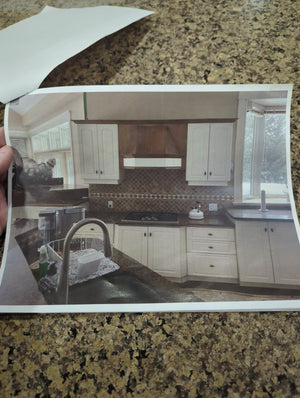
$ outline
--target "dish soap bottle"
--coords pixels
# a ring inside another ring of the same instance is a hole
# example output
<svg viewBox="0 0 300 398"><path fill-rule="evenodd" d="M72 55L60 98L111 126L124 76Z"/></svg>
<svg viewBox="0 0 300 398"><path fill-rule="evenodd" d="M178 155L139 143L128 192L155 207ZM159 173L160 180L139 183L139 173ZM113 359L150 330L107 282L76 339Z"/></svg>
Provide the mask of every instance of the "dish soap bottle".
<svg viewBox="0 0 300 398"><path fill-rule="evenodd" d="M38 250L40 254L39 259L39 271L38 273L40 278L44 277L48 271L49 263L47 251L47 249L45 245L44 245L42 246L41 246L39 250Z"/></svg>

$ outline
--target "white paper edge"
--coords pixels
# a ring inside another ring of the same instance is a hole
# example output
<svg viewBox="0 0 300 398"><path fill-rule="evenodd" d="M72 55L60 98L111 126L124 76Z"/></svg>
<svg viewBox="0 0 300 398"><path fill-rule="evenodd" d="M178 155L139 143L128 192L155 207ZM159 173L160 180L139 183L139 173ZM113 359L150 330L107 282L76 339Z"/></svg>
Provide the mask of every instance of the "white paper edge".
<svg viewBox="0 0 300 398"><path fill-rule="evenodd" d="M265 300L263 301L237 301L168 303L110 304L88 304L76 305L72 304L64 305L0 305L0 313L90 313L151 312L249 312L272 311L300 311L300 300ZM240 85L135 85L69 86L38 89L27 95L73 92L177 92L223 92L250 91L280 91L284 90L288 91L287 106L286 152L287 156L288 189L290 197L292 214L294 223L300 243L300 228L292 189L290 149L289 145L290 141L290 110L293 84L242 84ZM0 274L0 286L4 272L8 246L8 239L10 235L11 215L11 167L9 171L8 190L9 205L8 222L5 244ZM4 121L6 141L10 143L8 133L8 121L9 103L5 109L5 114Z"/></svg>
<svg viewBox="0 0 300 398"><path fill-rule="evenodd" d="M62 15L74 12L78 15L82 11L97 12L101 9L111 10L111 18L116 18L114 11L123 11L127 18L116 26L112 23L107 23L105 34L95 33L90 37L90 32L87 38L82 32L82 36L85 37L84 44L80 41L78 43L74 39L69 43L72 51L67 50L67 55L61 56L62 48L53 59L49 58L48 62L44 64L44 57L42 63L37 70L32 64L31 66L36 72L30 75L31 81L27 75L23 78L20 78L20 71L16 69L15 75L18 71L17 84L13 83L10 75L0 81L4 87L0 87L0 102L7 103L27 94L33 90L37 89L50 72L54 70L56 67L72 57L80 53L98 41L144 18L153 14L153 11L130 7L107 5L103 5L91 7L60 8L46 5L40 12L22 20L5 28L0 31L0 39L2 35L1 32L4 31L4 37L8 36L7 32L10 32L21 27L31 27L35 24L29 20L36 21L40 16L44 17L45 14L51 14L56 13ZM17 54L11 59L9 56L10 63L21 63L16 59L20 56ZM52 40L45 48L52 48L54 44ZM32 48L27 54L29 58L33 55ZM68 35L63 38L71 39ZM40 62L41 58L37 58L37 62ZM37 30L32 33L38 34ZM67 23L72 23L69 19ZM46 28L51 29L50 25ZM113 30L110 26L114 26ZM78 44L74 47L74 43Z"/></svg>

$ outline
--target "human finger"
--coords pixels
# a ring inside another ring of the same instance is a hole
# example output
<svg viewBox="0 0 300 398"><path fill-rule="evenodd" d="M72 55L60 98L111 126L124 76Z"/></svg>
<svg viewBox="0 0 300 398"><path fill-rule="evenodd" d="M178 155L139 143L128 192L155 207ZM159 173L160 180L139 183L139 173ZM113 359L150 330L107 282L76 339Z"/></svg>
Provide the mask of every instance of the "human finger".
<svg viewBox="0 0 300 398"><path fill-rule="evenodd" d="M6 226L7 220L7 205L6 200L4 187L0 184L0 205L1 203L0 210L0 235L1 235Z"/></svg>
<svg viewBox="0 0 300 398"><path fill-rule="evenodd" d="M6 145L2 147L0 147L0 177L4 175L7 171L9 167L13 157L13 153L12 148Z"/></svg>
<svg viewBox="0 0 300 398"><path fill-rule="evenodd" d="M4 127L2 127L4 126L0 127L0 148L5 145L6 145L6 143L4 131Z"/></svg>

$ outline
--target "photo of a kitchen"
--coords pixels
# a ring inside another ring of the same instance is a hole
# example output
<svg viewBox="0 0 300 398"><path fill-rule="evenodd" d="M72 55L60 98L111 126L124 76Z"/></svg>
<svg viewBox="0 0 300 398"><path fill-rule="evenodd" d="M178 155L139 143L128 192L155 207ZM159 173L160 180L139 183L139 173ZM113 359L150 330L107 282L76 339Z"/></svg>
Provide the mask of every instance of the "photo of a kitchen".
<svg viewBox="0 0 300 398"><path fill-rule="evenodd" d="M270 85L264 89L258 86L214 89L192 87L184 89L94 89L90 91L50 89L24 96L7 106L7 132L14 154L10 183L11 205L5 256L1 266L0 305L30 306L57 305L184 303L285 300L300 300L300 246L292 209L294 205L290 184L288 151L289 113L291 88L286 85Z"/></svg>

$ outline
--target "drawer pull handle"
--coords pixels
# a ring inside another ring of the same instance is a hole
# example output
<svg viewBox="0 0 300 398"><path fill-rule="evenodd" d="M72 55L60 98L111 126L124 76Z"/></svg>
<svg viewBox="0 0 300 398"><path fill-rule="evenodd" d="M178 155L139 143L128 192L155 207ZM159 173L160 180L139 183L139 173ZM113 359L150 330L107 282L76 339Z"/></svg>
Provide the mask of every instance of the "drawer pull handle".
<svg viewBox="0 0 300 398"><path fill-rule="evenodd" d="M145 238L147 235L145 231L144 236Z"/></svg>
<svg viewBox="0 0 300 398"><path fill-rule="evenodd" d="M209 246L209 249L213 249L214 247L213 246Z"/></svg>
<svg viewBox="0 0 300 398"><path fill-rule="evenodd" d="M209 236L213 236L213 233L208 233Z"/></svg>
<svg viewBox="0 0 300 398"><path fill-rule="evenodd" d="M205 177L207 173L206 174L206 170L204 173Z"/></svg>
<svg viewBox="0 0 300 398"><path fill-rule="evenodd" d="M212 268L216 266L212 264L210 264L210 265L208 266Z"/></svg>
<svg viewBox="0 0 300 398"><path fill-rule="evenodd" d="M89 229L92 231L96 230L92 227L92 228Z"/></svg>

